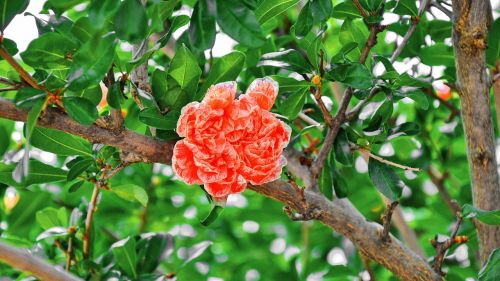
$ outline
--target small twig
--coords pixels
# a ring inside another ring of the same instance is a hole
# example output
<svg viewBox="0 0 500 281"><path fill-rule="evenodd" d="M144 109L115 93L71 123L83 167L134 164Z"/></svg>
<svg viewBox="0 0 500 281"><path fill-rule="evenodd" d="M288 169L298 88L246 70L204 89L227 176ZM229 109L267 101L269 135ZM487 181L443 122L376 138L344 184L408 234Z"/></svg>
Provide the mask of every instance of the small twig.
<svg viewBox="0 0 500 281"><path fill-rule="evenodd" d="M342 124L343 124L346 119L346 112L353 94L353 89L349 86L345 91L337 112L332 123L329 127L325 139L316 159L311 167L311 189L317 192L318 188L317 182L318 182L319 175L323 168L325 162L331 149ZM370 34L361 53L359 60L359 64L364 64L372 47L376 44L377 36L384 28L379 25L372 25L370 29Z"/></svg>
<svg viewBox="0 0 500 281"><path fill-rule="evenodd" d="M432 1L431 0L430 5L438 9L442 12L447 16L450 18L452 18L452 12L440 4L440 3L436 1Z"/></svg>
<svg viewBox="0 0 500 281"><path fill-rule="evenodd" d="M432 267L436 272L442 276L446 275L442 270L442 266L447 250L455 244L465 243L469 241L467 236L457 236L458 231L462 221L462 216L460 212L455 213L457 217L457 221L454 228L450 238L443 241L438 241L438 237L432 240L431 239L431 243L436 250L436 255L433 260Z"/></svg>
<svg viewBox="0 0 500 281"><path fill-rule="evenodd" d="M4 77L0 77L0 84L4 84L7 85L12 86L14 87L19 85L22 84L22 83L10 80L10 79Z"/></svg>
<svg viewBox="0 0 500 281"><path fill-rule="evenodd" d="M0 56L6 60L16 71L24 81L25 81L32 87L36 89L46 90L47 89L43 86L39 85L35 79L20 65L17 62L8 52L3 45L0 45Z"/></svg>
<svg viewBox="0 0 500 281"><path fill-rule="evenodd" d="M87 214L85 222L85 232L83 236L83 250L84 258L88 259L90 255L91 242L92 224L94 214L96 210L97 202L98 197L100 189L99 185L96 181L95 184L91 199L87 210Z"/></svg>
<svg viewBox="0 0 500 281"><path fill-rule="evenodd" d="M354 0L352 1L361 14L364 19L365 17L365 19L369 17L368 13L365 10L360 3L359 0Z"/></svg>
<svg viewBox="0 0 500 281"><path fill-rule="evenodd" d="M69 235L67 251L66 256L66 271L70 271L71 267L71 263L73 258L73 242L76 231L73 225L69 229Z"/></svg>
<svg viewBox="0 0 500 281"><path fill-rule="evenodd" d="M306 212L300 213L293 212L293 211L290 206L286 206L282 209L292 221L307 221L317 219L321 216L322 212L321 209L317 208L308 209Z"/></svg>
<svg viewBox="0 0 500 281"><path fill-rule="evenodd" d="M15 91L21 88L19 87L9 87L7 88L0 88L0 92Z"/></svg>
<svg viewBox="0 0 500 281"><path fill-rule="evenodd" d="M415 168L400 164L399 164L383 158L370 152L371 151L367 149L362 147L354 147L357 148L360 152L365 153L370 157L382 163L399 168L405 170L417 172L421 172L423 170L419 168Z"/></svg>
<svg viewBox="0 0 500 281"><path fill-rule="evenodd" d="M121 162L118 166L112 169L110 169L104 173L103 174L100 180L103 181L109 180L111 178L124 168L130 164L128 163Z"/></svg>
<svg viewBox="0 0 500 281"><path fill-rule="evenodd" d="M389 234L392 216L394 210L397 206L399 203L398 201L394 201L388 205L387 204L386 209L382 215L381 214L381 219L383 223L383 230L381 235L381 239L384 243L390 240Z"/></svg>
<svg viewBox="0 0 500 281"><path fill-rule="evenodd" d="M320 53L320 58L319 75L315 75L312 80L315 85L316 83L316 91L314 95L316 101L323 115L325 121L330 127L333 123L333 117L324 103L322 99L322 79L324 75L324 52L321 48Z"/></svg>

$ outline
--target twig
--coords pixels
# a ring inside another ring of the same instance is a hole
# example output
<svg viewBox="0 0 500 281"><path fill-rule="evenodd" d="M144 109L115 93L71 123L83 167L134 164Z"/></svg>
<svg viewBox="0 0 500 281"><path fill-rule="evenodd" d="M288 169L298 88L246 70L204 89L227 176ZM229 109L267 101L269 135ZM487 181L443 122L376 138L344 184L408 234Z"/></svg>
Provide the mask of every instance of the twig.
<svg viewBox="0 0 500 281"><path fill-rule="evenodd" d="M465 236L457 236L458 231L462 220L462 216L460 212L455 215L457 215L457 221L454 228L450 238L443 241L439 241L437 235L435 239L431 240L431 243L436 250L436 255L433 260L432 267L436 272L442 276L446 275L441 269L446 253L449 248L455 244L465 243L468 242L468 238Z"/></svg>
<svg viewBox="0 0 500 281"><path fill-rule="evenodd" d="M327 124L330 126L333 124L333 117L324 103L322 99L322 79L324 75L324 52L321 48L320 53L320 62L319 71L320 71L319 75L315 75L312 80L315 85L316 83L316 91L314 96L317 103L320 109Z"/></svg>
<svg viewBox="0 0 500 281"><path fill-rule="evenodd" d="M444 100L438 97L435 93L432 87L428 88L423 89L423 92L427 94L433 98L437 100L443 105L448 108L451 112L449 117L447 118L447 122L450 122L455 116L459 116L460 114L460 110L452 103L446 100Z"/></svg>
<svg viewBox="0 0 500 281"><path fill-rule="evenodd" d="M380 239L381 237L382 242L386 242L390 240L389 234L392 216L394 210L397 206L400 203L397 201L393 201L393 202L387 205L385 210L381 217L381 219L383 223L383 229Z"/></svg>
<svg viewBox="0 0 500 281"><path fill-rule="evenodd" d="M352 97L353 90L350 86L345 91L337 112L332 123L329 127L322 146L318 154L316 159L311 167L311 181L312 185L311 187L314 191L318 190L317 182L319 177L319 175L329 154L341 125L344 123L348 106ZM376 43L378 33L382 31L383 27L379 25L372 25L370 28L370 34L361 53L359 60L359 64L364 64L371 49Z"/></svg>
<svg viewBox="0 0 500 281"><path fill-rule="evenodd" d="M6 88L0 88L0 92L14 91L20 89L20 87L10 87Z"/></svg>
<svg viewBox="0 0 500 281"><path fill-rule="evenodd" d="M452 12L440 4L440 3L436 1L432 1L431 0L430 5L438 9L442 12L447 16L450 18L452 17Z"/></svg>
<svg viewBox="0 0 500 281"><path fill-rule="evenodd" d="M389 62L394 63L399 55L400 55L402 51L415 31L417 26L419 22L419 18L414 18L410 27L403 38L403 40L397 47L392 55ZM365 104L373 98L377 94L379 89L378 87L374 87L370 92L367 98L359 102L354 108L350 110L347 114L346 120L351 121L355 119ZM419 9L419 15L421 16L427 8L427 0L422 0Z"/></svg>
<svg viewBox="0 0 500 281"><path fill-rule="evenodd" d="M62 281L81 281L83 280L52 265L36 256L26 249L18 249L2 242L0 242L0 261L4 262L9 265L21 271L29 272L39 279L41 280Z"/></svg>
<svg viewBox="0 0 500 281"><path fill-rule="evenodd" d="M90 255L91 242L92 238L91 236L92 232L92 223L94 214L96 210L97 201L100 189L99 184L95 181L94 188L90 202L87 210L87 214L85 222L85 232L83 236L83 250L84 258L88 259Z"/></svg>
<svg viewBox="0 0 500 281"><path fill-rule="evenodd" d="M368 13L365 10L360 3L359 0L354 0L352 1L361 14L364 19L365 17L365 19L369 17Z"/></svg>
<svg viewBox="0 0 500 281"><path fill-rule="evenodd" d="M130 164L128 163L121 162L118 166L110 170L103 174L100 180L101 181L105 181L110 179L111 178L124 168Z"/></svg>
<svg viewBox="0 0 500 281"><path fill-rule="evenodd" d="M382 163L399 168L405 170L417 172L421 172L423 170L419 168L415 168L400 164L399 164L383 158L370 152L371 151L367 149L362 147L354 147L357 148L360 152L365 153L370 157Z"/></svg>
<svg viewBox="0 0 500 281"><path fill-rule="evenodd" d="M36 89L46 90L47 89L43 86L39 85L35 79L20 65L17 62L8 52L3 45L0 45L0 56L6 60L16 71L24 81L25 81L32 87Z"/></svg>
<svg viewBox="0 0 500 281"><path fill-rule="evenodd" d="M71 263L73 258L73 244L74 238L76 231L74 227L75 226L70 226L69 231L69 235L67 251L66 256L66 271L70 271L71 267Z"/></svg>

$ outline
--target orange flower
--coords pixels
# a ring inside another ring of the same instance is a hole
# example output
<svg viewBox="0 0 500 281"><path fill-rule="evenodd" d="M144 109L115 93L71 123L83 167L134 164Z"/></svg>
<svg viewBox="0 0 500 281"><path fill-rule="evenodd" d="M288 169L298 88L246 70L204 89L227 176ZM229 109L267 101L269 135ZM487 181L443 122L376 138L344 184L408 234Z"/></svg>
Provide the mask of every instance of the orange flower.
<svg viewBox="0 0 500 281"><path fill-rule="evenodd" d="M173 159L173 169L177 176L189 184L203 184L208 193L217 198L225 198L230 194L242 192L248 183L260 184L277 179L280 175L282 167L286 164L285 158L281 155L289 140L291 130L286 124L276 118L269 110L273 105L278 93L278 84L273 80L267 77L253 81L246 93L235 100L236 90L236 82L221 83L210 87L201 103L193 102L183 107L177 126L177 133L184 138L175 145Z"/></svg>

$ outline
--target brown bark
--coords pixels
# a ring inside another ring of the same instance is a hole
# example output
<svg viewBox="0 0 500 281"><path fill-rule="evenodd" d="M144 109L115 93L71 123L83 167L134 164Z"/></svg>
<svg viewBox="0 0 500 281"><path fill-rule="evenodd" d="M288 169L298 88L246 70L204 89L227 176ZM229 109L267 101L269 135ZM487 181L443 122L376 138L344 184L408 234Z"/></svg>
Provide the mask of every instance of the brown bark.
<svg viewBox="0 0 500 281"><path fill-rule="evenodd" d="M26 249L18 249L1 242L0 243L0 261L4 262L9 265L19 270L29 272L41 280L54 281L80 281L82 280L65 271L57 269L52 265L33 255Z"/></svg>
<svg viewBox="0 0 500 281"><path fill-rule="evenodd" d="M149 162L170 163L172 155L174 143L161 141L142 135L136 133L132 131L125 129L117 134L109 130L107 130L96 125L86 126L74 121L65 114L55 108L48 108L37 122L38 126L64 131L81 137L88 140L93 143L101 143L117 147L127 152L131 152L140 157L142 161ZM12 102L6 99L0 98L0 117L17 121L25 122L28 111L17 108Z"/></svg>
<svg viewBox="0 0 500 281"><path fill-rule="evenodd" d="M453 0L453 42L455 54L455 63L457 70L457 80L462 108L462 116L467 144L467 151L469 163L474 205L478 208L489 210L497 209L500 205L500 188L498 178L489 91L489 79L486 71L485 52L487 45L487 29L491 21L491 9L489 1L483 0L472 1L464 0ZM500 246L500 227L487 225L478 222L477 229L480 246L481 261L484 263L492 250Z"/></svg>
<svg viewBox="0 0 500 281"><path fill-rule="evenodd" d="M305 190L305 197L309 207L316 207L321 213L318 220L350 239L363 254L386 267L403 280L442 280L440 276L435 273L425 261L403 245L397 238L391 237L390 242L382 243L379 238L382 228L379 224L367 221L352 205L347 199L330 201L321 194ZM174 143L154 139L125 129L117 135L105 129L95 126L84 126L74 121L56 109L48 108L38 122L40 126L56 129L80 136L94 143L103 143L117 147L126 152L141 156L143 161L170 164ZM260 186L251 186L250 189L283 203L299 212L304 212L304 204L297 190L290 184L280 180ZM27 111L16 108L11 101L0 98L0 117L18 121L26 121ZM300 165L297 161L290 159L288 166L294 173L302 177L306 185L310 183L310 172L308 167ZM291 156L294 152L289 152L287 156Z"/></svg>

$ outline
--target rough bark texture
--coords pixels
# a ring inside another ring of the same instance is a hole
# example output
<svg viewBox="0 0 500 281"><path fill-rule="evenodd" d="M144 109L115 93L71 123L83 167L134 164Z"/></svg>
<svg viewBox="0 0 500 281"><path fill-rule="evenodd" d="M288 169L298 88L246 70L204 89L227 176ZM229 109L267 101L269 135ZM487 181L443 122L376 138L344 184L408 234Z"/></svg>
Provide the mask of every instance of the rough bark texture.
<svg viewBox="0 0 500 281"><path fill-rule="evenodd" d="M460 93L462 109L462 116L467 144L467 149L473 194L473 202L476 207L487 210L497 209L500 205L500 189L498 177L489 93L490 81L486 71L485 52L487 45L487 28L491 21L491 11L490 2L485 0L470 1L466 0L453 0L453 42L455 53L455 62L457 70L457 81ZM500 246L500 227L478 223L477 228L480 245L480 253L483 264L492 250Z"/></svg>
<svg viewBox="0 0 500 281"><path fill-rule="evenodd" d="M22 271L30 272L36 277L41 280L54 281L79 281L83 280L67 272L57 269L52 265L33 255L27 249L18 249L0 242L0 261L5 262L5 263Z"/></svg>
<svg viewBox="0 0 500 281"><path fill-rule="evenodd" d="M172 155L174 143L161 141L142 135L136 133L132 131L125 129L118 133L100 127L95 125L87 126L81 124L71 119L64 113L55 108L48 108L37 122L38 126L60 130L76 135L88 140L93 143L101 143L117 147L124 151L133 153L141 158L140 160L147 162L170 163ZM25 110L17 108L12 102L6 99L0 98L0 117L17 121L25 122L28 112Z"/></svg>
<svg viewBox="0 0 500 281"><path fill-rule="evenodd" d="M391 241L384 243L380 241L379 234L382 228L379 224L367 221L352 205L348 200L338 200L330 201L320 194L305 190L306 205L297 190L287 182L279 180L260 186L252 186L248 188L282 203L299 212L306 212L311 208L318 208L320 212L318 220L345 236L353 242L363 254L386 267L403 280L443 280L440 276L435 273L425 261L403 245L397 238L391 236ZM143 161L170 164L173 147L173 143L166 142L148 137L128 130L123 130L120 134L116 135L109 131L94 125L90 126L84 126L72 120L66 115L55 109L49 108L39 120L38 125L63 131L80 136L92 142L103 143L117 147L126 152L141 156ZM0 98L0 117L23 122L26 121L27 111L16 108L11 101ZM309 168L300 164L293 151L287 151L288 167L292 172L302 178L307 186L309 184L310 174Z"/></svg>
<svg viewBox="0 0 500 281"><path fill-rule="evenodd" d="M275 200L279 201L301 213L306 213L312 209L316 208L321 210L318 220L351 240L364 255L376 261L386 267L396 275L403 280L442 280L442 277L433 271L425 261L407 248L397 239L391 235L391 239L387 242L383 243L380 239L380 234L382 231L382 226L376 223L367 221L352 205L348 200L342 199L337 199L330 201L320 194L307 190L304 193L307 205L303 204L300 193L290 184L280 180L258 186L249 186L250 189L262 194Z"/></svg>

